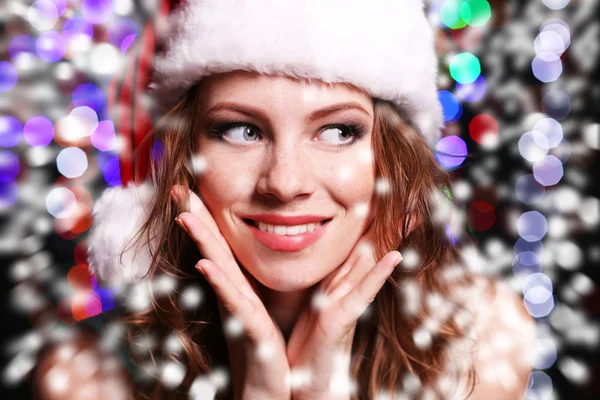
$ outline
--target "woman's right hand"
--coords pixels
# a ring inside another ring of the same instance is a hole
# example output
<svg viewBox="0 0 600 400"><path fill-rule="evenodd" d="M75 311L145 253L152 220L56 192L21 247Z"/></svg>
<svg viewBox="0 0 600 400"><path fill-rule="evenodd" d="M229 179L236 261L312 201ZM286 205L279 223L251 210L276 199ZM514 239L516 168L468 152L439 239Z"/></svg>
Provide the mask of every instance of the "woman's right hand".
<svg viewBox="0 0 600 400"><path fill-rule="evenodd" d="M182 210L190 210L179 214L176 220L196 244L201 254L205 257L196 264L196 268L202 273L217 295L220 315L224 326L229 353L234 390L236 399L274 399L289 400L292 396L289 382L290 370L286 354L286 347L283 335L268 313L260 298L256 283L251 276L247 277L240 268L228 244L222 235L209 211L198 196L187 188L182 186L174 186L170 195ZM189 193L189 204L185 204L186 192ZM242 327L241 333L236 333L236 327Z"/></svg>

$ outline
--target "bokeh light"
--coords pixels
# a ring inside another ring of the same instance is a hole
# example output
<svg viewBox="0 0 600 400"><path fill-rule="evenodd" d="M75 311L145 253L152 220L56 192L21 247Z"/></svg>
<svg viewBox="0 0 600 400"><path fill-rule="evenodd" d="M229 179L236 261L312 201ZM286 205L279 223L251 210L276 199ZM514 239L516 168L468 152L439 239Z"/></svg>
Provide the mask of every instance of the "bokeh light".
<svg viewBox="0 0 600 400"><path fill-rule="evenodd" d="M83 0L81 6L81 11L84 17L90 22L94 24L101 24L107 22L111 16L113 11L112 6L111 0Z"/></svg>
<svg viewBox="0 0 600 400"><path fill-rule="evenodd" d="M463 0L446 0L443 4L440 9L440 13L441 21L448 27L452 29L459 29L465 27L468 23L461 18L461 7L463 3Z"/></svg>
<svg viewBox="0 0 600 400"><path fill-rule="evenodd" d="M463 84L457 82L455 91L457 96L463 100L469 102L474 102L478 101L482 99L486 93L487 88L486 81L483 75L479 75L475 81L471 83Z"/></svg>
<svg viewBox="0 0 600 400"><path fill-rule="evenodd" d="M495 211L493 206L489 203L485 201L476 201L470 204L467 216L467 221L469 226L476 231L486 231L490 229L493 225L496 219Z"/></svg>
<svg viewBox="0 0 600 400"><path fill-rule="evenodd" d="M557 184L561 179L564 173L562 163L558 158L552 155L547 155L536 161L533 166L533 174L536 181L545 186L551 186Z"/></svg>
<svg viewBox="0 0 600 400"><path fill-rule="evenodd" d="M18 55L22 53L36 54L36 39L30 35L25 34L13 37L10 41L8 47L8 52L11 60L15 61Z"/></svg>
<svg viewBox="0 0 600 400"><path fill-rule="evenodd" d="M553 292L553 288L551 280L547 276L542 273L533 273L524 278L523 282L524 304L528 312L535 318L539 318L547 316L552 310L554 306Z"/></svg>
<svg viewBox="0 0 600 400"><path fill-rule="evenodd" d="M462 114L462 106L459 100L451 92L444 90L438 92L438 99L442 107L443 115L444 119L444 123L448 124L453 123L459 120Z"/></svg>
<svg viewBox="0 0 600 400"><path fill-rule="evenodd" d="M548 145L542 142L546 136L540 135L536 141L532 132L525 132L520 138L518 142L518 149L521 156L528 161L535 162L542 159L548 152ZM543 146L538 145L541 141Z"/></svg>
<svg viewBox="0 0 600 400"><path fill-rule="evenodd" d="M95 85L90 83L86 83L78 86L72 93L72 102L75 107L81 107L85 106L90 108L96 112L100 112L104 103L104 99L102 91L99 87Z"/></svg>
<svg viewBox="0 0 600 400"><path fill-rule="evenodd" d="M117 186L121 184L121 181L118 157L114 156L107 159L104 163L102 167L103 176L106 183L111 186Z"/></svg>
<svg viewBox="0 0 600 400"><path fill-rule="evenodd" d="M546 93L542 99L542 104L541 104L543 112L549 116L557 120L562 120L568 116L571 111L571 100L569 96L564 92L558 89L554 89Z"/></svg>
<svg viewBox="0 0 600 400"><path fill-rule="evenodd" d="M0 183L12 182L16 178L19 173L21 169L19 158L16 154L10 151L6 150L0 150Z"/></svg>
<svg viewBox="0 0 600 400"><path fill-rule="evenodd" d="M460 137L454 136L448 136L441 139L436 146L436 158L440 164L446 169L452 169L461 165L467 157L467 148L465 142Z"/></svg>
<svg viewBox="0 0 600 400"><path fill-rule="evenodd" d="M460 53L453 57L449 66L451 75L453 79L462 84L467 84L475 82L481 71L480 63L477 57L470 53L464 52L465 53Z"/></svg>
<svg viewBox="0 0 600 400"><path fill-rule="evenodd" d="M64 56L66 52L66 43L61 34L55 31L49 31L41 34L36 43L37 55L43 60L49 62L55 62L61 60Z"/></svg>
<svg viewBox="0 0 600 400"><path fill-rule="evenodd" d="M479 144L484 143L487 141L495 140L500 132L497 120L492 115L486 114L479 114L474 117L468 125L469 133L472 139Z"/></svg>
<svg viewBox="0 0 600 400"><path fill-rule="evenodd" d="M18 186L16 182L5 182L0 185L0 212L8 210L14 205L18 198Z"/></svg>
<svg viewBox="0 0 600 400"><path fill-rule="evenodd" d="M105 121L100 121L91 137L91 142L98 150L103 151L108 151L116 149L117 139L113 123L110 119Z"/></svg>
<svg viewBox="0 0 600 400"><path fill-rule="evenodd" d="M42 146L46 146L54 139L54 128L52 122L47 118L43 116L36 116L29 119L25 124L23 128L23 136L26 143L33 147Z"/></svg>
<svg viewBox="0 0 600 400"><path fill-rule="evenodd" d="M556 147L563 139L563 130L561 124L552 118L543 118L536 122L532 132L533 138L537 145L543 148L548 149Z"/></svg>
<svg viewBox="0 0 600 400"><path fill-rule="evenodd" d="M74 211L77 205L77 201L75 196L72 191L63 187L59 187L51 190L46 197L46 208L49 213L56 218L69 218Z"/></svg>
<svg viewBox="0 0 600 400"><path fill-rule="evenodd" d="M64 36L67 40L71 40L76 39L81 35L82 35L90 39L92 39L94 35L94 30L93 25L89 23L86 19L80 16L75 16L66 20L63 25L62 30Z"/></svg>
<svg viewBox="0 0 600 400"><path fill-rule="evenodd" d="M565 7L569 4L570 0L542 0L543 3L549 8L553 10L557 10L561 9Z"/></svg>
<svg viewBox="0 0 600 400"><path fill-rule="evenodd" d="M539 255L532 251L522 251L515 254L512 265L513 274L518 277L524 277L528 276L533 273L537 273L542 271L542 267Z"/></svg>
<svg viewBox="0 0 600 400"><path fill-rule="evenodd" d="M57 23L59 16L56 6L49 0L39 0L32 4L29 8L27 16L29 23L39 31L45 31L53 28Z"/></svg>
<svg viewBox="0 0 600 400"><path fill-rule="evenodd" d="M539 369L545 369L549 368L556 362L557 356L557 350L556 345L554 340L550 338L537 338L536 354L533 363L533 367Z"/></svg>
<svg viewBox="0 0 600 400"><path fill-rule="evenodd" d="M0 92L7 92L11 90L17 84L18 78L18 74L16 69L10 62L0 61Z"/></svg>
<svg viewBox="0 0 600 400"><path fill-rule="evenodd" d="M134 42L138 33L137 25L131 20L126 18L122 18L116 20L109 25L109 42L120 49L121 53L125 54L129 48Z"/></svg>
<svg viewBox="0 0 600 400"><path fill-rule="evenodd" d="M21 141L23 134L23 128L21 122L17 119L11 116L0 116L0 147L10 148L17 145Z"/></svg>
<svg viewBox="0 0 600 400"><path fill-rule="evenodd" d="M541 240L547 233L547 221L543 214L537 211L530 211L522 214L517 221L517 229L520 236L529 242Z"/></svg>
<svg viewBox="0 0 600 400"><path fill-rule="evenodd" d="M490 20L491 16L491 9L490 5L487 0L466 0L462 2L460 9L461 18L465 21L471 26L476 27L484 26Z"/></svg>
<svg viewBox="0 0 600 400"><path fill-rule="evenodd" d="M542 82L551 82L556 80L562 73L563 68L560 58L556 54L549 52L543 52L536 55L532 62L532 70L535 77Z"/></svg>
<svg viewBox="0 0 600 400"><path fill-rule="evenodd" d="M115 72L120 66L121 61L122 61L120 52L113 46L107 43L103 43L94 46L90 52L89 65L89 69L90 73L102 76L108 76Z"/></svg>
<svg viewBox="0 0 600 400"><path fill-rule="evenodd" d="M516 196L519 200L525 204L532 205L538 203L544 197L545 191L545 187L536 181L532 174L528 174L523 176L518 179L515 185L515 192Z"/></svg>
<svg viewBox="0 0 600 400"><path fill-rule="evenodd" d="M62 150L57 157L57 168L61 174L68 178L76 178L81 176L87 170L88 164L86 153L82 150L76 147L70 147Z"/></svg>

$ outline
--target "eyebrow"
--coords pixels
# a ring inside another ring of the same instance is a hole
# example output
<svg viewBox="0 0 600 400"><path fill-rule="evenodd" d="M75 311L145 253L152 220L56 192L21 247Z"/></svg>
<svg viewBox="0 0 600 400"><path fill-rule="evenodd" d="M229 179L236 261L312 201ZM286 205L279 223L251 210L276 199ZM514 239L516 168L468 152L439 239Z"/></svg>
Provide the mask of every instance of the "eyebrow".
<svg viewBox="0 0 600 400"><path fill-rule="evenodd" d="M211 113L222 110L232 110L249 116L266 120L268 119L268 115L259 109L251 106L228 102L221 102L210 108L204 114L205 117ZM329 106L311 113L307 118L307 120L313 120L324 117L328 115L342 111L354 109L359 110L371 118L372 118L371 114L356 102L349 102L345 103L341 103Z"/></svg>

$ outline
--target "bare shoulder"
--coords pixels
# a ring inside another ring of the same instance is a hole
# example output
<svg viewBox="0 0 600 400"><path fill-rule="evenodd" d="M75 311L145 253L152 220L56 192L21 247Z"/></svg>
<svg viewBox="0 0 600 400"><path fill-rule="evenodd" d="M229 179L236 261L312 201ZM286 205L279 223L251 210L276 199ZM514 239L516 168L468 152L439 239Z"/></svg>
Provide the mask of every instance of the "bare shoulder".
<svg viewBox="0 0 600 400"><path fill-rule="evenodd" d="M466 291L463 297L465 306L471 315L470 322L466 327L470 345L467 350L464 346L457 351L469 352L469 362L475 367L476 376L474 389L468 400L522 399L524 394L535 354L536 342L536 329L535 322L524 307L521 297L505 283L482 277L475 277L474 285ZM462 385L467 381L463 372Z"/></svg>
<svg viewBox="0 0 600 400"><path fill-rule="evenodd" d="M77 335L75 338L52 344L41 353L33 378L33 390L39 400L70 399L86 399L93 400L97 399L128 400L133 399L133 390L127 372L118 358L112 354L101 349L96 337L89 335Z"/></svg>

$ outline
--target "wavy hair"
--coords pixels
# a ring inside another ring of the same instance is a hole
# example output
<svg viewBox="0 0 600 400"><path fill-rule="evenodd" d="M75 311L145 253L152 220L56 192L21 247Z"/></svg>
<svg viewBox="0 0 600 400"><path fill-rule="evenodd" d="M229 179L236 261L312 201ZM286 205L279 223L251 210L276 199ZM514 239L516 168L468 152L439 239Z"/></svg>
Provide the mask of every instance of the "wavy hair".
<svg viewBox="0 0 600 400"><path fill-rule="evenodd" d="M384 391L392 395L399 390L414 391L415 378L421 389L428 387L438 393L442 389L441 378L448 378L446 364L452 362L445 351L453 342L466 336L464 324L451 317L467 309L458 301L453 301L452 287L472 282L468 274L455 274L460 254L447 233L445 223L436 222L435 194L442 193L444 201L451 202L451 180L447 172L439 166L431 149L415 128L405 121L400 110L387 101L374 98L374 120L372 143L377 177L386 180L388 189L386 194L377 196L374 226L376 237L374 247L377 260L395 248L404 254L411 253L415 266L404 269L402 264L393 272L369 308L369 317L359 319L352 347L351 375L357 384L356 400L371 399ZM186 399L194 379L229 364L226 342L218 312L216 295L210 285L193 267L202 257L194 243L173 221L180 211L170 198L170 190L173 185L184 185L196 192L196 180L192 160L196 150L194 136L199 99L199 85L195 85L155 126L145 140L161 144L151 157L150 177L156 189L155 201L147 220L136 236L136 240L158 239L159 245L152 255L152 263L146 279L153 303L146 310L126 313L121 318L128 326L129 353L138 364L159 366L170 359L186 368L185 379L175 388L165 385L159 378L140 382L136 394L137 398ZM163 347L154 346L140 352L136 349L143 338L163 339L174 334L181 344L181 351L171 352ZM182 305L180 295L187 287L199 287L204 295L200 307L190 310ZM155 294L152 283L162 274L171 277L176 283L176 289L168 293ZM467 372L466 395L473 391L475 372L472 363ZM156 377L157 368L149 372ZM440 307L440 298L446 306ZM227 391L224 398L232 393Z"/></svg>

